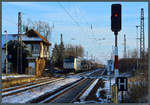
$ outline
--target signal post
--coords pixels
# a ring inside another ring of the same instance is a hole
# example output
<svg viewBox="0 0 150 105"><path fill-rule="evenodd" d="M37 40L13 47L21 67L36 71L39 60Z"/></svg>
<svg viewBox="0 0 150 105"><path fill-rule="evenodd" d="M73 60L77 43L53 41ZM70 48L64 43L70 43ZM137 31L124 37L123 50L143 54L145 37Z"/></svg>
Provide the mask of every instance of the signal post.
<svg viewBox="0 0 150 105"><path fill-rule="evenodd" d="M119 4L112 4L111 9L111 29L114 33L115 37L115 52L114 63L114 67L115 71L114 69L115 77L116 79L119 75L118 64L118 53L117 38L118 33L121 29L121 5ZM118 103L118 100L117 96L118 98L117 84L114 84L114 90L112 87L113 90L112 91L113 95L112 93L113 98L113 102L116 103Z"/></svg>
<svg viewBox="0 0 150 105"><path fill-rule="evenodd" d="M114 63L115 73L115 77L118 77L119 73L118 68L118 53L117 38L118 33L121 29L121 5L119 4L112 4L111 11L111 29L114 33L115 37L115 59Z"/></svg>

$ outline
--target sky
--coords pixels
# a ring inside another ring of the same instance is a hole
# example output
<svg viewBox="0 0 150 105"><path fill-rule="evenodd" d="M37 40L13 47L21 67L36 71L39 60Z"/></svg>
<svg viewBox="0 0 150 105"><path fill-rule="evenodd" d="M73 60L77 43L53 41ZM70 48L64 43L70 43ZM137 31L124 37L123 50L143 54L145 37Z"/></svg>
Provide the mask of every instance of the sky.
<svg viewBox="0 0 150 105"><path fill-rule="evenodd" d="M132 51L137 48L136 42L137 34L136 25L140 25L141 8L144 8L144 16L145 46L146 50L148 47L148 2L2 2L2 32L4 35L4 30L8 30L8 34L14 34L18 33L18 12L22 12L22 24L26 23L27 19L34 21L38 21L40 20L48 23L52 27L54 23L51 35L48 39L52 44L51 51L55 43L60 44L60 34L63 33L63 38L64 44L82 45L84 49L84 54L86 58L88 53L88 58L95 57L98 62L102 63L106 63L106 61L110 59L113 47L115 43L114 40L115 39L114 34L111 30L111 5L116 3L122 5L122 28L118 35L118 54L119 58L123 58L124 45L123 47L124 35L125 33L127 40L127 53ZM138 31L138 37L140 34L140 27Z"/></svg>

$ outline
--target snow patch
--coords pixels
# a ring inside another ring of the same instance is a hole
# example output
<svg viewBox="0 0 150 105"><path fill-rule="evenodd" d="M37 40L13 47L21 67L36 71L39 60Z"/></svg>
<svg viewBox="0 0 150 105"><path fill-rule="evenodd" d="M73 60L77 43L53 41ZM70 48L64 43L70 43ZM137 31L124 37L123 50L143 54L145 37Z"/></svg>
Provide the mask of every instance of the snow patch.
<svg viewBox="0 0 150 105"><path fill-rule="evenodd" d="M12 75L8 76L4 75L4 77L2 74L2 80L6 79L10 79L23 77L34 77L36 75Z"/></svg>
<svg viewBox="0 0 150 105"><path fill-rule="evenodd" d="M80 98L80 101L83 102L89 94L94 87L97 83L99 79L96 79L92 84L83 94Z"/></svg>
<svg viewBox="0 0 150 105"><path fill-rule="evenodd" d="M75 82L76 81L80 79L78 78L67 78L63 80L62 80L49 84L35 88L19 93L14 95L8 96L2 98L2 103L24 103L28 102L28 101L38 97L48 92L51 92L55 90L56 89L60 88L60 87L65 85L69 83Z"/></svg>

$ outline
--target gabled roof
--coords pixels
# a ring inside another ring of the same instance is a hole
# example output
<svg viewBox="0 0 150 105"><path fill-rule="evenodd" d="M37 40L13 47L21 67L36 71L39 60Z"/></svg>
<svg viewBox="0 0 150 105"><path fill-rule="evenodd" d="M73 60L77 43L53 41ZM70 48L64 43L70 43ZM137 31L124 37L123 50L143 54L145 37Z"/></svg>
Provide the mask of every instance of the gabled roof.
<svg viewBox="0 0 150 105"><path fill-rule="evenodd" d="M44 41L46 44L51 45L51 43L49 41L36 31L32 29L30 30L26 33L22 35L22 41L33 41L31 42L36 41ZM7 34L7 42L9 42L11 40L17 40L18 38L18 34ZM6 34L2 34L2 48L6 48L5 47L4 45L6 44ZM31 33L29 34L33 33L33 35L34 33L33 38L31 34L29 38L27 35L27 33Z"/></svg>
<svg viewBox="0 0 150 105"><path fill-rule="evenodd" d="M32 37L31 33L32 35L33 33L33 37L36 37L36 35L42 39L46 44L51 45L51 43L44 37L39 33L36 31L32 29L30 30L26 33L29 37Z"/></svg>

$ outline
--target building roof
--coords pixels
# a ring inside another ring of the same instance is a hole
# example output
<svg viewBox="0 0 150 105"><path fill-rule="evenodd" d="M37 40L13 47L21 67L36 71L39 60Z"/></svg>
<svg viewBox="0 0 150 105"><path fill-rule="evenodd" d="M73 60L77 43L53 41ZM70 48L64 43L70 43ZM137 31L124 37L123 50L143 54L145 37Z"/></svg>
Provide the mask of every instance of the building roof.
<svg viewBox="0 0 150 105"><path fill-rule="evenodd" d="M38 37L42 39L46 44L51 45L51 43L44 37L39 33L36 31L32 29L30 30L26 33L30 38L31 36L32 38L32 33L34 38L38 36ZM28 35L28 34L29 34L30 35Z"/></svg>
<svg viewBox="0 0 150 105"><path fill-rule="evenodd" d="M31 42L36 41L44 41L46 44L51 45L51 43L49 41L36 31L31 29L32 30L30 30L26 33L22 35L22 41L33 41ZM11 41L12 40L17 40L18 39L17 35L18 37L18 34L7 34L7 42ZM6 34L2 34L2 48L5 48L6 40ZM32 35L29 36L31 37L27 36L27 33L31 33L29 34L33 33L36 35L32 37Z"/></svg>

